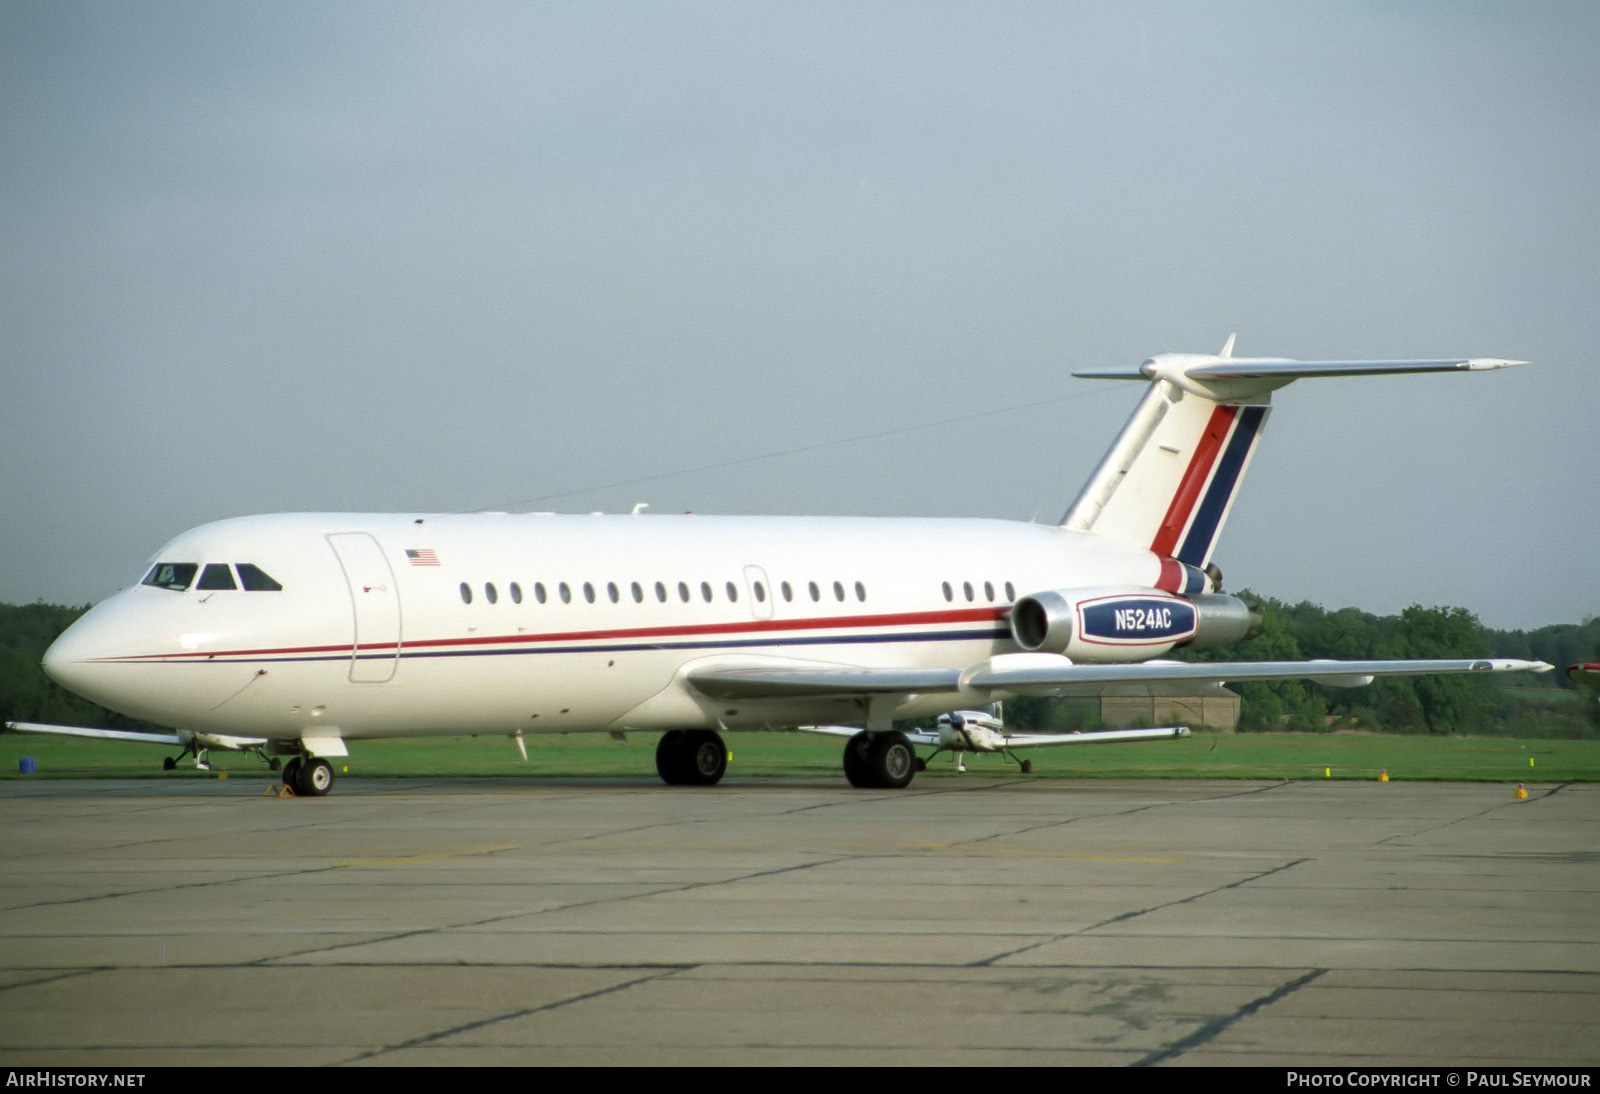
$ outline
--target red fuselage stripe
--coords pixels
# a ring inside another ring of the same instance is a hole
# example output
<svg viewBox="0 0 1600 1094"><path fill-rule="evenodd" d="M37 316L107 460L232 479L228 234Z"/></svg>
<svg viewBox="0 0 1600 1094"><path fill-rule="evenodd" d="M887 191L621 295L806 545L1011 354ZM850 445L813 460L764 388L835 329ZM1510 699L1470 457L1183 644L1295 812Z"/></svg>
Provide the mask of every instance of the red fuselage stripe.
<svg viewBox="0 0 1600 1094"><path fill-rule="evenodd" d="M846 630L997 620L1004 618L1009 607L988 607L934 612L885 614L866 616L760 620L679 626L505 635L402 641L399 645L411 650L503 644L526 644L600 640L669 638L781 631ZM135 655L114 660L157 660L176 658L299 655L351 651L350 644L273 648ZM397 648L396 642L361 644L363 652Z"/></svg>

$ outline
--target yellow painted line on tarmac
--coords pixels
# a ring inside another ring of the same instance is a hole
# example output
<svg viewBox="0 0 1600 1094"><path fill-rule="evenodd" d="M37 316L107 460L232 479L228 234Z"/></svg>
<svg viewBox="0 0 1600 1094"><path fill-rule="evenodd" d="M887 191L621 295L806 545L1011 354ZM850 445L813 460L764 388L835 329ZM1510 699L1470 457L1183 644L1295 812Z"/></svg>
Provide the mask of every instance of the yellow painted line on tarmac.
<svg viewBox="0 0 1600 1094"><path fill-rule="evenodd" d="M500 845L447 852L437 852L390 858L348 860L332 863L335 867L375 867L412 865L461 857L485 856L515 849L517 845Z"/></svg>

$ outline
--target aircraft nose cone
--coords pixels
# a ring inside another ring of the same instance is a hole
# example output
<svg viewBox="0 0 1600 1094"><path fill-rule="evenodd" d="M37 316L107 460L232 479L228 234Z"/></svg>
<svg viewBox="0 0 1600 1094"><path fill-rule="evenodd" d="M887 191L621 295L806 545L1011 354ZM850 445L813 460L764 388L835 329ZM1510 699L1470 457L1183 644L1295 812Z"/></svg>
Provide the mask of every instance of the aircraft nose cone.
<svg viewBox="0 0 1600 1094"><path fill-rule="evenodd" d="M208 717L220 704L239 692L257 674L254 665L229 663L213 665L198 656L190 657L196 641L213 636L188 633L194 622L193 606L170 594L135 587L103 600L64 631L45 653L42 662L45 673L63 687L109 710L162 725L180 725Z"/></svg>
<svg viewBox="0 0 1600 1094"><path fill-rule="evenodd" d="M98 676L96 658L105 654L104 643L87 616L73 623L46 650L42 659L42 667L48 677L63 687L85 697L94 698L95 683Z"/></svg>

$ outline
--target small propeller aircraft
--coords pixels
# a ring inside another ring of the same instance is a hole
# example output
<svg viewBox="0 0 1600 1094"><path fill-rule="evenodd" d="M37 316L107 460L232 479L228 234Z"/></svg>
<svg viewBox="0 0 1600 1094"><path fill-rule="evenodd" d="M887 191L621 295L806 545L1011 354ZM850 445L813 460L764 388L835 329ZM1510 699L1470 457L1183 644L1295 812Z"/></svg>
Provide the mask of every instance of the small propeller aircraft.
<svg viewBox="0 0 1600 1094"><path fill-rule="evenodd" d="M1000 705L996 703L988 711L958 710L941 714L936 718L932 729L910 729L901 731L912 745L932 746L935 750L926 757L918 757L914 762L915 771L925 771L934 758L945 751L956 755L956 771L965 771L963 756L968 753L1000 753L1017 763L1022 774L1032 773L1032 761L1015 756L1014 749L1083 744L1161 740L1189 736L1189 728L1184 726L1056 733L1006 732ZM851 738L859 731L852 726L803 726L801 731L815 734Z"/></svg>

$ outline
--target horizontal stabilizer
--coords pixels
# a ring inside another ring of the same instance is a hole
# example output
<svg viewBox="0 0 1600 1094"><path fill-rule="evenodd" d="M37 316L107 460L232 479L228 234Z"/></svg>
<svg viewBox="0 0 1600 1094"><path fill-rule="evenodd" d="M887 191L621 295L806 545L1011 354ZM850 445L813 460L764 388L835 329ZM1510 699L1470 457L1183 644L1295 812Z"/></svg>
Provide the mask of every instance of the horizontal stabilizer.
<svg viewBox="0 0 1600 1094"><path fill-rule="evenodd" d="M1182 371L1190 379L1209 381L1259 379L1291 380L1305 378L1461 371L1484 371L1529 364L1525 361L1491 358L1420 360L1331 361L1301 361L1267 358L1212 358L1209 363L1188 364ZM1159 374L1159 359L1152 359L1135 368L1075 370L1071 375L1080 378L1150 380Z"/></svg>
<svg viewBox="0 0 1600 1094"><path fill-rule="evenodd" d="M183 745L182 741L177 735L83 727L64 726L26 722L7 722L4 729L11 731L153 744L172 745Z"/></svg>

